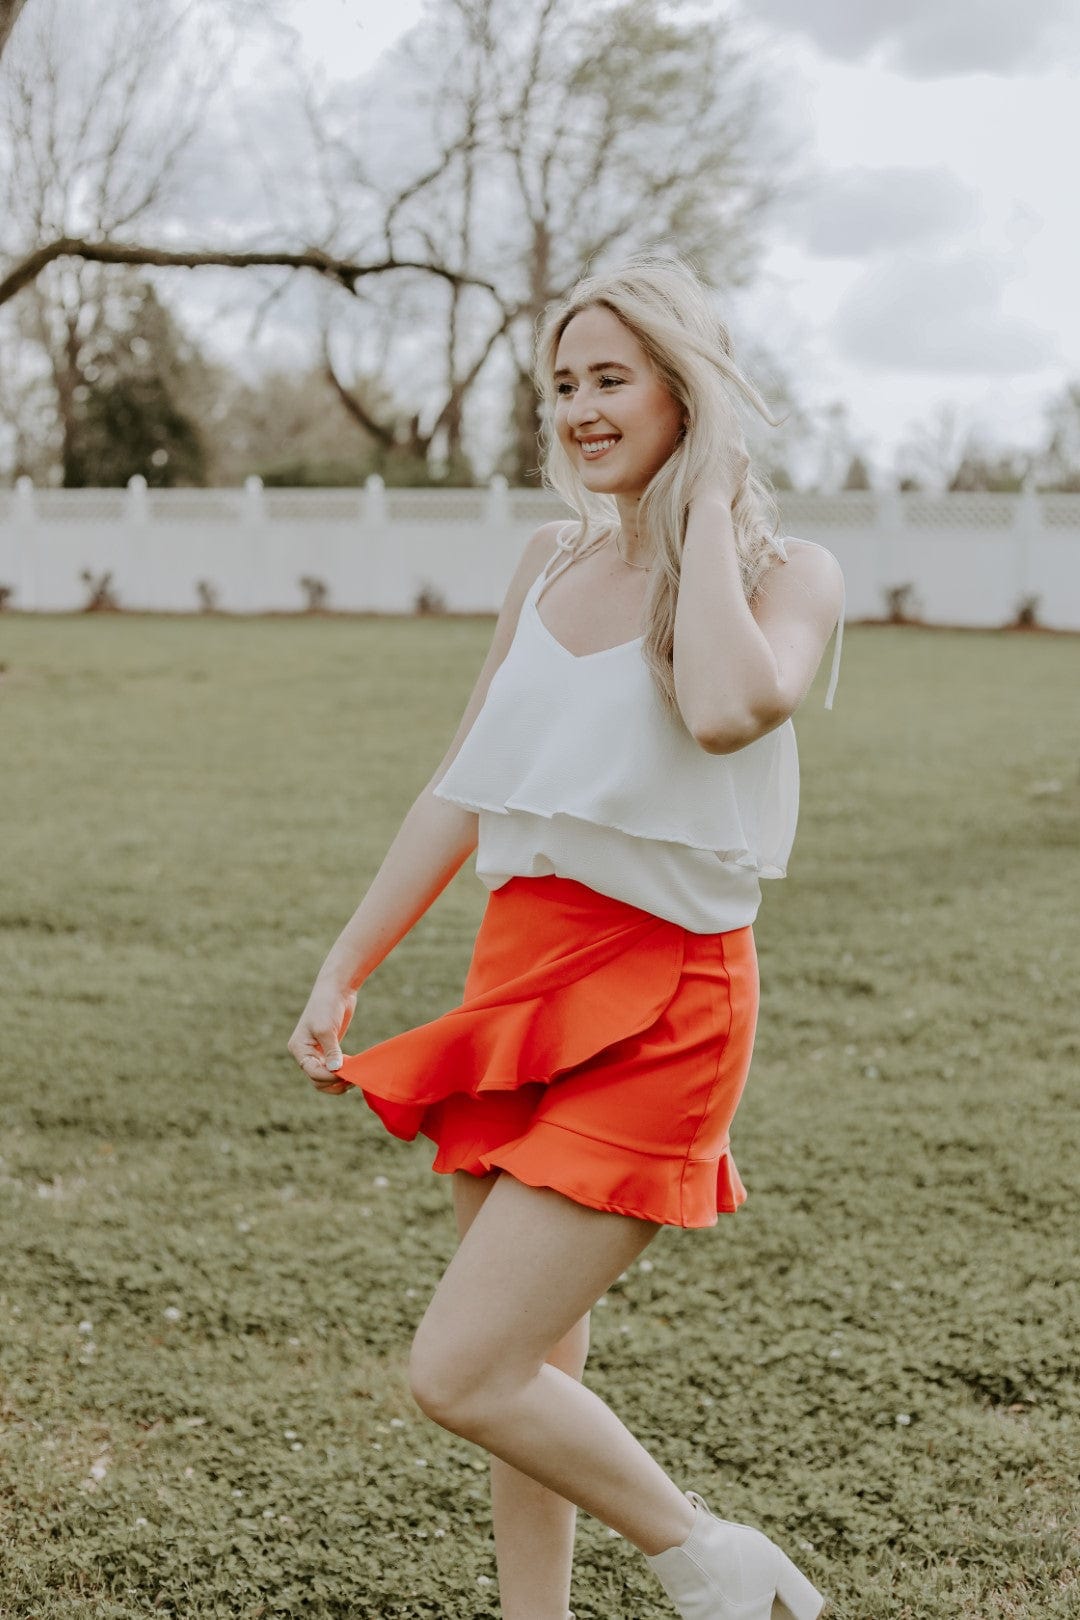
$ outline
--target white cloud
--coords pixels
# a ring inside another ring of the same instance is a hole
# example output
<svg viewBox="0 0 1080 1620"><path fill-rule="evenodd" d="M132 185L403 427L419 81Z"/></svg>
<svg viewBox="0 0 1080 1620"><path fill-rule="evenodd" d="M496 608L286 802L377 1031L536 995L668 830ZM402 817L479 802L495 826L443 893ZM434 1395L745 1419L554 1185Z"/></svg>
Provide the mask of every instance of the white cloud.
<svg viewBox="0 0 1080 1620"><path fill-rule="evenodd" d="M1023 374L1057 363L1054 335L1025 319L1009 316L1001 306L1007 274L1002 264L986 255L970 252L932 258L903 254L872 266L844 296L834 317L833 332L838 349L845 357L862 365L913 372L996 374Z"/></svg>
<svg viewBox="0 0 1080 1620"><path fill-rule="evenodd" d="M831 172L812 182L792 206L785 220L786 228L810 255L825 258L861 258L868 254L956 234L975 224L980 214L978 194L943 166L931 167L853 168Z"/></svg>
<svg viewBox="0 0 1080 1620"><path fill-rule="evenodd" d="M1073 0L932 0L747 0L747 15L807 36L827 55L851 62L879 54L888 68L917 79L984 72L1009 76L1062 65L1062 59L1080 54L1080 11Z"/></svg>

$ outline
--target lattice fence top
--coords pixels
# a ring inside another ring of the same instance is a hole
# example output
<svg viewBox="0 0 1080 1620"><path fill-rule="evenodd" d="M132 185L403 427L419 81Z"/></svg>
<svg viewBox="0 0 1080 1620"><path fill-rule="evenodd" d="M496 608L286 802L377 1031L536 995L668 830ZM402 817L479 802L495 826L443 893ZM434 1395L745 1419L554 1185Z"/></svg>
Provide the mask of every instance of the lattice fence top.
<svg viewBox="0 0 1080 1620"><path fill-rule="evenodd" d="M364 514L364 496L362 491L345 488L341 489L309 489L299 490L273 489L266 491L263 497L265 514L270 521L286 522L291 520L360 523Z"/></svg>
<svg viewBox="0 0 1080 1620"><path fill-rule="evenodd" d="M1018 497L1010 494L993 494L988 492L958 493L941 496L912 492L903 497L903 513L905 526L909 528L953 529L998 529L1011 527L1016 518Z"/></svg>
<svg viewBox="0 0 1080 1620"><path fill-rule="evenodd" d="M242 490L222 489L169 489L148 491L145 497L147 512L152 519L167 522L197 522L241 519L245 512L245 495Z"/></svg>
<svg viewBox="0 0 1080 1620"><path fill-rule="evenodd" d="M812 495L786 491L778 494L777 501L781 516L781 531L796 536L800 527L842 528L871 526L875 523L878 509L877 499L872 493L846 492L833 495Z"/></svg>
<svg viewBox="0 0 1080 1620"><path fill-rule="evenodd" d="M1060 493L1047 493L1040 498L1042 523L1049 528L1080 529L1080 494Z"/></svg>
<svg viewBox="0 0 1080 1620"><path fill-rule="evenodd" d="M35 513L44 522L97 524L102 523L116 524L122 522L128 509L128 496L124 489L49 489L36 492L34 497Z"/></svg>
<svg viewBox="0 0 1080 1620"><path fill-rule="evenodd" d="M544 523L561 519L567 520L573 515L560 498L547 491L516 490L509 492L509 510L511 521L538 527Z"/></svg>
<svg viewBox="0 0 1080 1620"><path fill-rule="evenodd" d="M486 491L465 489L451 490L407 489L392 489L384 492L387 517L393 522L419 522L436 524L446 522L482 522L487 512L489 498Z"/></svg>
<svg viewBox="0 0 1080 1620"><path fill-rule="evenodd" d="M0 522L14 522L30 512L41 523L119 524L124 522L199 523L305 522L354 525L368 530L378 525L480 525L496 523L528 528L573 516L558 496L544 489L263 488L141 490L137 488L0 490ZM1080 494L1017 495L1008 493L848 492L821 494L787 491L778 493L782 533L795 536L806 530L849 532L938 530L999 532L1028 523L1058 531L1080 529Z"/></svg>

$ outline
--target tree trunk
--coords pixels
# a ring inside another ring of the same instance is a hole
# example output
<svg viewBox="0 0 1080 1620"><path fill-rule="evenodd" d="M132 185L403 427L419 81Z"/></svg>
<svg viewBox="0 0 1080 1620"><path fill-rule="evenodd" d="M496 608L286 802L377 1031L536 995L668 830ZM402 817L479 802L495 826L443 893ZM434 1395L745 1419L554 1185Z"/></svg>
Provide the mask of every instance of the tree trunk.
<svg viewBox="0 0 1080 1620"><path fill-rule="evenodd" d="M63 487L82 487L86 483L88 469L83 466L78 447L75 400L76 390L81 380L77 331L77 313L68 315L64 351L54 368L54 381L62 439L61 458Z"/></svg>
<svg viewBox="0 0 1080 1620"><path fill-rule="evenodd" d="M2 55L16 20L25 3L25 0L0 0L0 57Z"/></svg>
<svg viewBox="0 0 1080 1620"><path fill-rule="evenodd" d="M514 466L510 481L522 487L540 487L539 403L530 375L519 372L514 385L512 412ZM528 312L530 332L535 333L550 296L551 233L545 221L538 220L534 222L529 270L531 308Z"/></svg>
<svg viewBox="0 0 1080 1620"><path fill-rule="evenodd" d="M531 378L527 375L519 373L514 383L511 416L511 444L506 475L510 483L517 487L540 487L540 447L538 437L539 420L537 412L537 402Z"/></svg>
<svg viewBox="0 0 1080 1620"><path fill-rule="evenodd" d="M442 421L446 437L446 458L448 465L452 467L460 461L463 455L463 430L464 422L463 399L460 387L454 386Z"/></svg>

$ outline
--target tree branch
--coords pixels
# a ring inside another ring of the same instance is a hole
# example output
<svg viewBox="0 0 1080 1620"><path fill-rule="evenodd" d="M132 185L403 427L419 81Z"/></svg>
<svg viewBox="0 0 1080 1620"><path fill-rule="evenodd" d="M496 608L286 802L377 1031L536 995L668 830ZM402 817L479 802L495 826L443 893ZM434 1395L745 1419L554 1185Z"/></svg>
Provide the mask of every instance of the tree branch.
<svg viewBox="0 0 1080 1620"><path fill-rule="evenodd" d="M87 262L189 268L207 266L234 268L271 267L314 270L356 295L356 284L367 276L402 270L419 270L439 277L456 286L473 285L492 293L501 304L494 286L481 278L451 270L439 264L392 258L363 265L336 258L316 248L300 252L274 251L177 251L106 241L93 242L73 237L60 237L29 254L0 281L0 306L35 280L47 264L61 258L74 257Z"/></svg>
<svg viewBox="0 0 1080 1620"><path fill-rule="evenodd" d="M503 320L489 335L469 370L459 378L452 380L451 393L432 426L429 437L433 438L447 419L455 403L461 401L472 387L496 344L508 331L515 320L528 311L529 305L522 304L505 310Z"/></svg>
<svg viewBox="0 0 1080 1620"><path fill-rule="evenodd" d="M361 427L387 449L392 449L396 441L394 431L376 420L357 397L346 386L336 372L331 355L327 335L324 333L323 356L324 374L347 412Z"/></svg>

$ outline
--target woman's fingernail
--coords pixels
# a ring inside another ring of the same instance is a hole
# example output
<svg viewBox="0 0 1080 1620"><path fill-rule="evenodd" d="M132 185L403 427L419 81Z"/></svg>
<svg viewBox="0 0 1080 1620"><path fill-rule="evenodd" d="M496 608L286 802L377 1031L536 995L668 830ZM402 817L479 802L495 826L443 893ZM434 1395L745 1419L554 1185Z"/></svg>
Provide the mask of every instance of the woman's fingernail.
<svg viewBox="0 0 1080 1620"><path fill-rule="evenodd" d="M326 1059L325 1066L332 1071L336 1071L340 1068L342 1061L341 1056L337 1057Z"/></svg>

